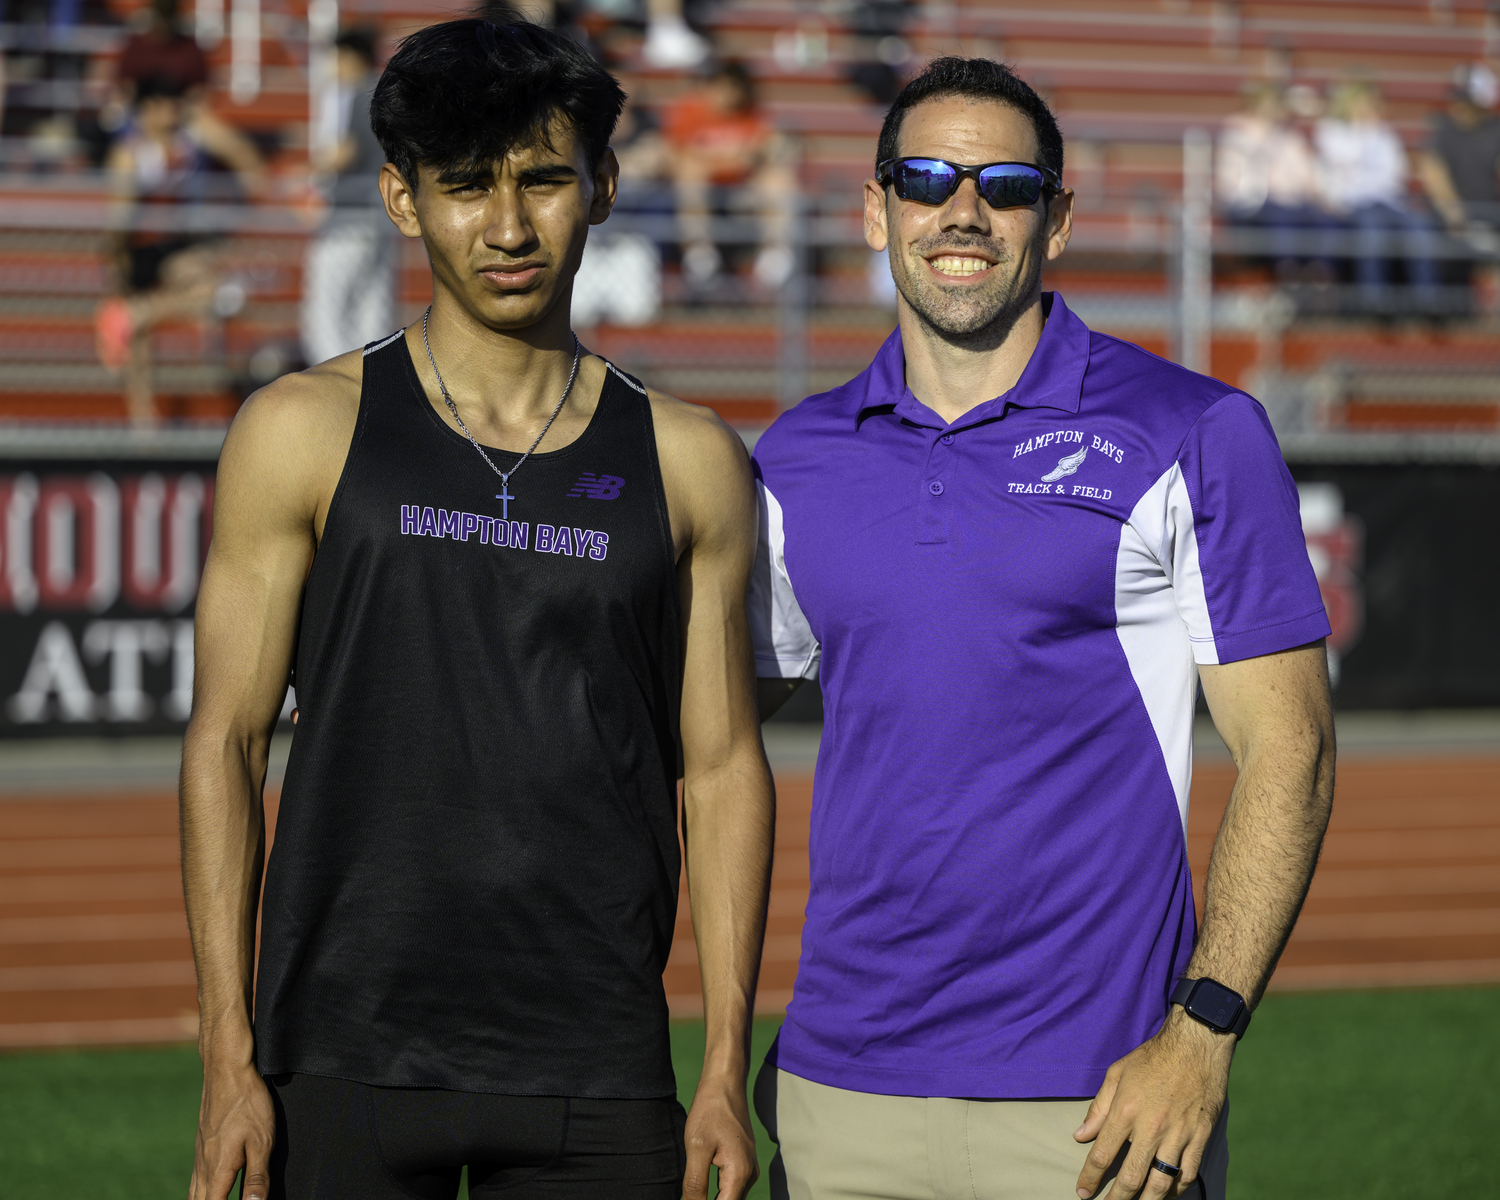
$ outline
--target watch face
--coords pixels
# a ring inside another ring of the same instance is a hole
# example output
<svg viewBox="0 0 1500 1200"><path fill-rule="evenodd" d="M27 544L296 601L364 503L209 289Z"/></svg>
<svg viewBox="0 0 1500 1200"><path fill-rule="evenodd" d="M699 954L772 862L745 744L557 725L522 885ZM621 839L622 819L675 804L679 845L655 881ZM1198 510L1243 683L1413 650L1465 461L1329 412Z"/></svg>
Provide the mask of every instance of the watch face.
<svg viewBox="0 0 1500 1200"><path fill-rule="evenodd" d="M1228 1029L1232 1027L1244 1002L1236 993L1210 980L1205 979L1200 981L1190 1000L1190 1007L1194 1014L1220 1029Z"/></svg>

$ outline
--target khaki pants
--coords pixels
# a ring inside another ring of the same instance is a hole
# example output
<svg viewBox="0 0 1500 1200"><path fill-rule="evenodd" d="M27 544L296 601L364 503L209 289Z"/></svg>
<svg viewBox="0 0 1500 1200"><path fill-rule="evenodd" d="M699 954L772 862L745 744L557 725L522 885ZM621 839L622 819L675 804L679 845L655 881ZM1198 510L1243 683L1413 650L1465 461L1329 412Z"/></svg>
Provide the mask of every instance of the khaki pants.
<svg viewBox="0 0 1500 1200"><path fill-rule="evenodd" d="M819 1084L767 1065L757 1079L754 1098L758 1116L780 1147L769 1171L772 1200L1076 1200L1076 1181L1091 1146L1074 1142L1072 1135L1087 1114L1088 1100L1009 1101L889 1096L851 1091ZM1223 1200L1227 1166L1227 1103L1210 1139L1200 1171L1200 1185L1186 1194L1196 1200Z"/></svg>

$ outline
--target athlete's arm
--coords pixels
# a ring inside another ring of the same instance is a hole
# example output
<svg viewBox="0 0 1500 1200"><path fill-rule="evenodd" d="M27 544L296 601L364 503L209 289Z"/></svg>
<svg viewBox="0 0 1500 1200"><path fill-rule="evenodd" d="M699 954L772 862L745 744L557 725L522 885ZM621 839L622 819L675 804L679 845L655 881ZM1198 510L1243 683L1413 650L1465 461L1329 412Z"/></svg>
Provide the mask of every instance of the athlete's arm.
<svg viewBox="0 0 1500 1200"><path fill-rule="evenodd" d="M1309 885L1332 806L1335 746L1325 647L1321 641L1292 651L1199 669L1209 709L1239 772L1207 869L1203 927L1184 977L1210 978L1240 993L1251 1007L1257 1004L1296 920ZM1112 1066L1076 1138L1095 1141L1077 1185L1081 1196L1091 1196L1126 1140L1132 1145L1109 1198L1179 1196L1194 1181L1209 1134L1224 1103L1235 1042L1233 1035L1215 1033L1174 1005L1158 1035ZM1150 1167L1154 1157L1182 1168L1176 1181Z"/></svg>
<svg viewBox="0 0 1500 1200"><path fill-rule="evenodd" d="M774 790L758 727L753 662L745 600L757 537L756 497L748 458L738 438L711 413L653 397L662 465L679 557L678 578L684 629L681 735L684 761L683 817L690 899L703 987L707 1042L703 1071L687 1121L686 1200L706 1197L710 1164L719 1168L719 1195L727 1200L741 1200L759 1173L746 1096L750 1026L765 925L774 828Z"/></svg>
<svg viewBox="0 0 1500 1200"><path fill-rule="evenodd" d="M251 398L236 419L223 448L216 481L214 531L196 610L194 700L184 745L180 793L183 880L197 973L204 1081L190 1193L192 1200L226 1200L239 1171L245 1171L244 1200L265 1200L275 1119L267 1090L255 1068L251 1013L256 918L264 855L263 791L271 734L286 693L299 605L330 486L347 448L353 418L326 397L340 387L334 362L312 372L279 381Z"/></svg>

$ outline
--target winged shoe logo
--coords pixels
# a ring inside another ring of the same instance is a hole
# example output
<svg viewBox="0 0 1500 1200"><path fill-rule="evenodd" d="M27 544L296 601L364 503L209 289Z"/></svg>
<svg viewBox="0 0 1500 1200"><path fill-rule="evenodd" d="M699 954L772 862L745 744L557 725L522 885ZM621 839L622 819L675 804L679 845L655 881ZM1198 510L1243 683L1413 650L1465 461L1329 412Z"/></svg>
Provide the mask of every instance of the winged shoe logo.
<svg viewBox="0 0 1500 1200"><path fill-rule="evenodd" d="M1054 482L1076 473L1087 456L1089 448L1085 446L1073 454L1061 458L1054 469L1041 477L1043 482Z"/></svg>

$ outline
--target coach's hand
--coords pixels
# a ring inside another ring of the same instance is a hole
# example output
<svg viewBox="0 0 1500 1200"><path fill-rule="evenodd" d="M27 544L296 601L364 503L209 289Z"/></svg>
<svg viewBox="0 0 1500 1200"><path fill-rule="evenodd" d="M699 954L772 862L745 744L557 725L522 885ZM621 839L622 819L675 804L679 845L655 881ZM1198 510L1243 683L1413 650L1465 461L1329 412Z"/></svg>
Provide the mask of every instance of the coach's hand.
<svg viewBox="0 0 1500 1200"><path fill-rule="evenodd" d="M1195 1182L1206 1144L1225 1101L1229 1071L1236 1041L1233 1036L1215 1033L1174 1006L1159 1034L1111 1066L1075 1138L1078 1142L1095 1142L1077 1182L1077 1195L1085 1200L1095 1195L1105 1175L1127 1142L1130 1147L1106 1200L1126 1200L1137 1195L1149 1200L1180 1196ZM1151 1167L1155 1159L1181 1167L1176 1179Z"/></svg>
<svg viewBox="0 0 1500 1200"><path fill-rule="evenodd" d="M239 1171L245 1172L242 1200L266 1200L269 1194L269 1161L275 1133L275 1114L267 1086L252 1065L239 1065L229 1068L214 1068L205 1063L204 1081L189 1200L227 1200Z"/></svg>
<svg viewBox="0 0 1500 1200"><path fill-rule="evenodd" d="M686 1122L686 1166L682 1189L685 1200L707 1200L710 1165L718 1167L718 1197L722 1200L743 1200L759 1175L756 1151L744 1081L710 1079L706 1076L700 1080Z"/></svg>

